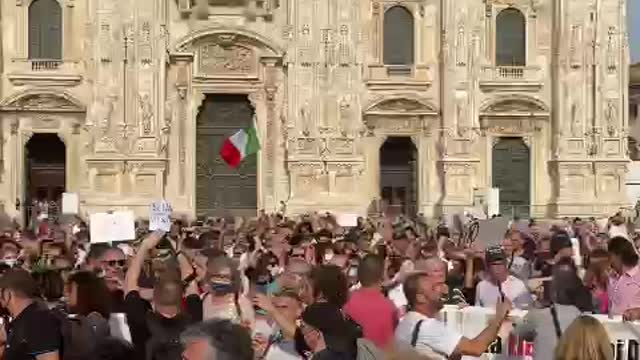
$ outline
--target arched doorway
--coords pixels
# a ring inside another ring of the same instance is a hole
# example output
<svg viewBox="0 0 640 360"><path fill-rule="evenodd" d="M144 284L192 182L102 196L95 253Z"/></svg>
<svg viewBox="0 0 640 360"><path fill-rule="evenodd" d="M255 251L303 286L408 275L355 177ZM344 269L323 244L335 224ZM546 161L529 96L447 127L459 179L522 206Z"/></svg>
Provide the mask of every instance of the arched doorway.
<svg viewBox="0 0 640 360"><path fill-rule="evenodd" d="M219 152L224 140L239 130L250 126L254 116L254 110L246 95L228 94L207 94L200 109L196 121L196 212L198 216L216 215L255 216L257 209L257 155L251 155L244 159L238 168L231 168L221 159Z"/></svg>
<svg viewBox="0 0 640 360"><path fill-rule="evenodd" d="M521 218L526 218L530 216L530 150L521 137L501 137L493 147L492 152L492 179L493 187L499 189L500 212L505 216L517 216Z"/></svg>
<svg viewBox="0 0 640 360"><path fill-rule="evenodd" d="M25 199L26 205L25 218L27 225L35 215L44 214L49 218L56 218L59 212L61 197L65 190L65 178L66 148L64 143L56 133L37 133L32 136L25 146Z"/></svg>
<svg viewBox="0 0 640 360"><path fill-rule="evenodd" d="M380 149L380 186L383 209L387 214L403 214L413 217L417 211L417 150L410 137L388 137Z"/></svg>

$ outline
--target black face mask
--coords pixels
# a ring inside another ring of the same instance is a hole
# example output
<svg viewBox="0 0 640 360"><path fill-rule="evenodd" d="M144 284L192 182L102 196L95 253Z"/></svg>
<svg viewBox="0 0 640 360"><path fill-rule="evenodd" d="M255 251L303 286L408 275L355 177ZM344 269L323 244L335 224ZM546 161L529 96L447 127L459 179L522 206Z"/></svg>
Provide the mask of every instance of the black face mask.
<svg viewBox="0 0 640 360"><path fill-rule="evenodd" d="M229 283L211 282L210 285L212 294L216 296L224 296L235 292L235 290L233 284Z"/></svg>

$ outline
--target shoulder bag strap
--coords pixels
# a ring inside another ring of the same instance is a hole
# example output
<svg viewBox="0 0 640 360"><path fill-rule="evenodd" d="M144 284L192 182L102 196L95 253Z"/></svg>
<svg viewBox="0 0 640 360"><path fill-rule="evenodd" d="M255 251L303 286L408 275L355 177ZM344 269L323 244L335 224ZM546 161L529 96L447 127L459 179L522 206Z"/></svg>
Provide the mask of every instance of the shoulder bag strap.
<svg viewBox="0 0 640 360"><path fill-rule="evenodd" d="M421 326L423 322L423 320L419 320L416 324L414 328L412 333L411 346L415 348L417 344L419 334Z"/></svg>
<svg viewBox="0 0 640 360"><path fill-rule="evenodd" d="M560 326L556 309L554 304L551 304L550 309L555 330L557 338L560 339L562 335L562 331Z"/></svg>

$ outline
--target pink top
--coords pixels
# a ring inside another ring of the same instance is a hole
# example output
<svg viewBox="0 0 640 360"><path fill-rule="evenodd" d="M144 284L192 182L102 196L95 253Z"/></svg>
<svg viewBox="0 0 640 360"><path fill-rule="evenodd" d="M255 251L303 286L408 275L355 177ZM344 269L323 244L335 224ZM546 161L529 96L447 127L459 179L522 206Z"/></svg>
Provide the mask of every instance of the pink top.
<svg viewBox="0 0 640 360"><path fill-rule="evenodd" d="M343 310L356 322L362 327L364 337L372 342L377 346L382 349L386 348L394 339L394 333L398 320L397 310L393 303L383 295L379 289L364 288L353 291Z"/></svg>
<svg viewBox="0 0 640 360"><path fill-rule="evenodd" d="M640 265L636 265L636 266L625 271L620 275L615 274L610 277L608 289L609 295L609 313L612 315L620 315L629 309L640 307Z"/></svg>
<svg viewBox="0 0 640 360"><path fill-rule="evenodd" d="M609 308L609 296L607 291L599 288L592 290L593 297L598 300L599 309L597 309L599 314L608 314Z"/></svg>

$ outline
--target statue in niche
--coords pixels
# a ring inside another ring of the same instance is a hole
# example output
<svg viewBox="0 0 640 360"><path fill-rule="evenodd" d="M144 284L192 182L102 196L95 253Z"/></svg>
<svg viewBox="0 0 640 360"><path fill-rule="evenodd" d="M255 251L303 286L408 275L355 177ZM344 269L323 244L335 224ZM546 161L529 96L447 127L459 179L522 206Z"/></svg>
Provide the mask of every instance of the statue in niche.
<svg viewBox="0 0 640 360"><path fill-rule="evenodd" d="M614 100L610 100L607 102L607 106L605 110L605 117L607 125L607 131L610 137L615 135L615 131L616 111L617 113L616 108L614 102Z"/></svg>
<svg viewBox="0 0 640 360"><path fill-rule="evenodd" d="M103 133L107 133L111 126L111 120L113 113L115 109L115 103L117 100L117 95L110 94L103 98L101 103L97 104L97 111L96 111L99 123L98 125Z"/></svg>
<svg viewBox="0 0 640 360"><path fill-rule="evenodd" d="M579 53L578 51L579 47L580 25L573 25L571 29L570 58L571 66L577 66L580 62L579 57Z"/></svg>
<svg viewBox="0 0 640 360"><path fill-rule="evenodd" d="M308 100L305 100L304 104L303 105L300 109L300 114L302 123L303 133L306 137L310 134L311 116L311 110L310 105Z"/></svg>
<svg viewBox="0 0 640 360"><path fill-rule="evenodd" d="M160 132L160 149L161 153L166 151L168 147L169 140L172 121L173 116L171 102L167 101L165 104L165 120Z"/></svg>
<svg viewBox="0 0 640 360"><path fill-rule="evenodd" d="M465 119L464 108L464 99L459 99L456 105L456 121L457 135L460 137L464 137L466 133Z"/></svg>
<svg viewBox="0 0 640 360"><path fill-rule="evenodd" d="M607 55L607 70L611 71L615 70L617 64L616 57L617 55L615 49L615 38L614 40L615 32L615 27L609 27L608 32Z"/></svg>
<svg viewBox="0 0 640 360"><path fill-rule="evenodd" d="M350 132L352 123L352 107L351 105L352 99L351 95L346 95L341 98L339 105L340 111L340 118L342 133L344 137Z"/></svg>
<svg viewBox="0 0 640 360"><path fill-rule="evenodd" d="M456 42L456 64L459 66L466 66L466 52L465 35L465 31L464 26L461 21L458 27Z"/></svg>
<svg viewBox="0 0 640 360"><path fill-rule="evenodd" d="M145 135L149 135L151 131L153 116L153 107L150 100L149 94L145 94L139 96L139 101L141 121L143 132Z"/></svg>
<svg viewBox="0 0 640 360"><path fill-rule="evenodd" d="M573 104L571 108L571 132L572 136L576 137L580 137L581 136L580 131L581 133L581 119L580 119L578 106L577 104Z"/></svg>

